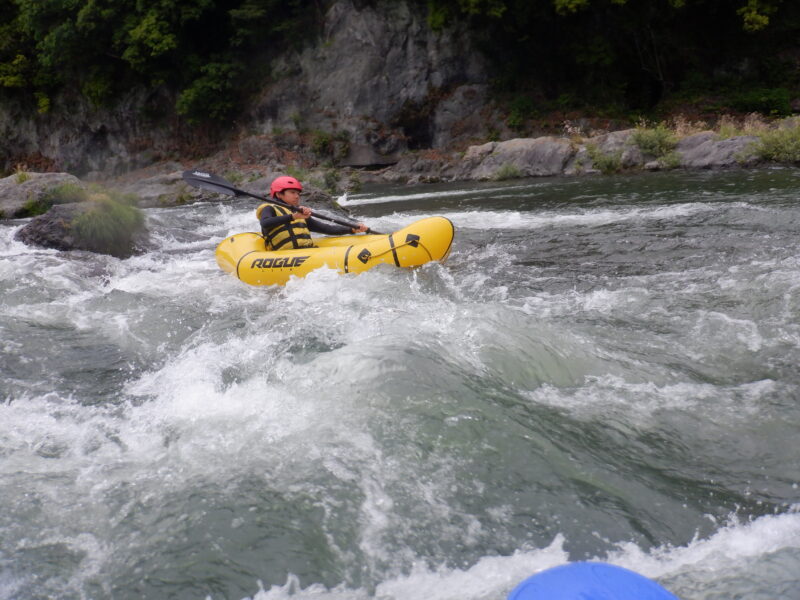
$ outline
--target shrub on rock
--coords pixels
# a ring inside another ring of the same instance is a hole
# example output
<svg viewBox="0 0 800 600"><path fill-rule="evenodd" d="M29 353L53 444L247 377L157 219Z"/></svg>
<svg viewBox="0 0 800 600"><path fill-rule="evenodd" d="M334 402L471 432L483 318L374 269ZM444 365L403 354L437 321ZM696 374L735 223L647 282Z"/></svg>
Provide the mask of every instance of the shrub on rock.
<svg viewBox="0 0 800 600"><path fill-rule="evenodd" d="M26 244L62 250L85 250L124 258L132 255L142 248L146 240L147 234L143 213L124 198L114 197L111 193L101 192L86 193L86 199L80 202L54 205L47 213L33 218L28 224L18 231L15 237Z"/></svg>

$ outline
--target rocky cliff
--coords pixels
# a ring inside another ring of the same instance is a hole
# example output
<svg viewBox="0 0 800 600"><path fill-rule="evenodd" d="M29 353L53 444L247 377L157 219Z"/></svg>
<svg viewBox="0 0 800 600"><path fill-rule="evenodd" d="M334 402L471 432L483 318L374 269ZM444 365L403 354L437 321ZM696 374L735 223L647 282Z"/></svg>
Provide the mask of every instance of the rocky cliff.
<svg viewBox="0 0 800 600"><path fill-rule="evenodd" d="M493 118L487 95L488 68L464 29L433 31L427 25L425 12L404 1L383 0L366 6L351 0L334 0L327 5L321 36L300 51L287 51L272 63L258 93L240 119L226 130L227 141L252 135L277 136L290 132L321 136L338 144L335 157L339 165L362 166L394 164L407 149L443 147L485 137ZM119 173L176 155L177 150L209 142L208 131L190 131L169 113L173 98L167 90L132 90L113 107L96 108L76 92L67 92L55 98L49 111L43 114L8 104L0 106L0 166L7 171L20 163L30 168L68 171L82 176L91 173Z"/></svg>

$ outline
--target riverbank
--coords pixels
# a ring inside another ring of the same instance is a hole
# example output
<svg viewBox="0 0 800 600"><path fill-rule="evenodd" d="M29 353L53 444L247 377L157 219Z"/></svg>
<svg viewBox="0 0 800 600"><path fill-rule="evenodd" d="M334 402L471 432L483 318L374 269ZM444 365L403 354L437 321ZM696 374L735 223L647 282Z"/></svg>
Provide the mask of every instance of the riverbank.
<svg viewBox="0 0 800 600"><path fill-rule="evenodd" d="M761 164L800 164L800 116L771 121L757 114L738 117L724 116L712 124L675 117L667 123L648 124L612 131L591 128L583 122L564 121L562 135L548 135L476 143L461 150L419 150L405 153L394 164L372 169L337 166L335 155L320 159L320 141L297 136L247 136L214 155L194 161L160 163L104 182L108 185L139 196L142 206L182 204L207 195L197 190L187 189L180 178L180 171L186 168L198 168L223 175L247 191L262 194L274 176L288 173L308 184L314 200L325 201L370 184L393 184L410 185L456 181L502 180L547 176L598 176L627 171L658 171L676 169L724 169L752 167Z"/></svg>
<svg viewBox="0 0 800 600"><path fill-rule="evenodd" d="M369 184L394 184L409 185L457 181L477 181L560 176L598 176L626 171L658 171L676 169L726 169L751 167L761 164L800 164L800 116L771 121L753 113L742 118L722 117L711 128L707 122L675 117L669 123L646 124L615 131L593 130L583 122L565 121L563 134L476 143L461 151L422 150L405 152L394 164L372 169L337 166L336 154L344 151L332 142L294 133L280 136L245 136L206 158L165 161L114 178L91 177L84 181L68 174L30 173L21 164L15 174L0 180L0 219L23 218L46 212L53 205L71 201L72 194L59 194L60 187L98 185L129 197L129 203L142 208L180 205L216 199L219 195L191 187L180 176L185 169L196 168L221 175L249 193L264 194L272 178L285 173L299 178L306 187L306 202L313 207L331 208L334 198Z"/></svg>

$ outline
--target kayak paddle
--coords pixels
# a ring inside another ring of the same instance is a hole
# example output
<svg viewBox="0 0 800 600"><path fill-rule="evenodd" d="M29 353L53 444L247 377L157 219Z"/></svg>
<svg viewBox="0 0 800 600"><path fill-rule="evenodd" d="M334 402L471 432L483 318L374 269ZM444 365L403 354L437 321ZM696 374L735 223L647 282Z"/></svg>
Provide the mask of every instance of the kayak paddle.
<svg viewBox="0 0 800 600"><path fill-rule="evenodd" d="M182 177L186 182L192 186L220 193L237 197L245 196L271 203L277 204L295 211L297 207L291 205L277 198L269 198L239 189L229 182L221 177L204 171L195 170L193 171L184 171ZM325 214L314 211L311 216L352 228L358 224ZM377 234L381 233L368 228L366 233Z"/></svg>

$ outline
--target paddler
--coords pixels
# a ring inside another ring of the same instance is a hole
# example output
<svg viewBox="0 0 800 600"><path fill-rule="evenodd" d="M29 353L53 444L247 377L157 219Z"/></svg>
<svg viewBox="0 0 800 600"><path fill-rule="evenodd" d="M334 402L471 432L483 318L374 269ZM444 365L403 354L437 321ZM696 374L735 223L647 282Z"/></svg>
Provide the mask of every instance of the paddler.
<svg viewBox="0 0 800 600"><path fill-rule="evenodd" d="M281 250L314 247L310 232L332 235L344 235L365 232L369 229L364 223L358 223L356 227L351 227L330 223L314 218L312 210L300 204L302 185L297 179L289 176L279 176L270 185L270 198L277 199L293 208L289 208L276 203L266 202L257 208L256 215L260 222L262 231L268 250Z"/></svg>

